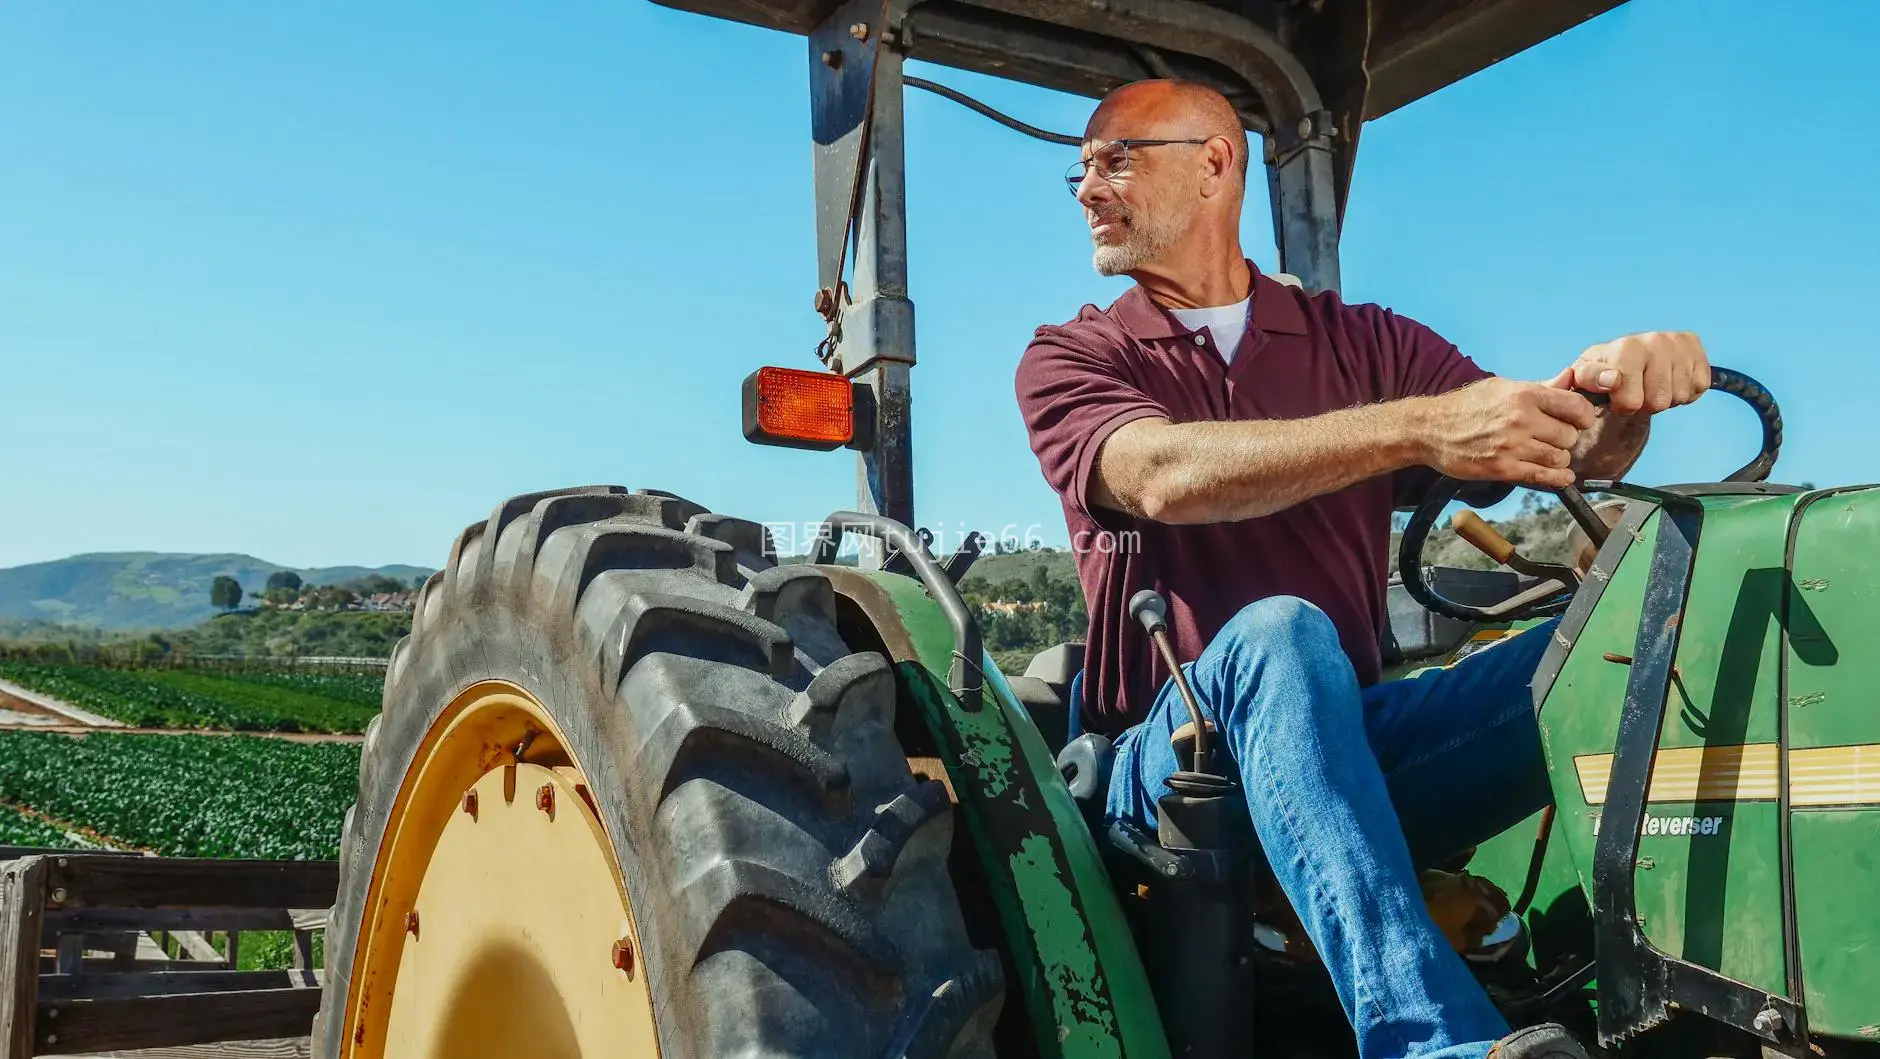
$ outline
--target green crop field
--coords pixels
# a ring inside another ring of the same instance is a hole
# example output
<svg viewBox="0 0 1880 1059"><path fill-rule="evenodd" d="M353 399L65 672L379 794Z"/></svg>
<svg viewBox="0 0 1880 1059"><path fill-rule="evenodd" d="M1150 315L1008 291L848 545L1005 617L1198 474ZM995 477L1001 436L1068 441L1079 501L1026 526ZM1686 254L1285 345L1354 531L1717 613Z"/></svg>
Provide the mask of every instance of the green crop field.
<svg viewBox="0 0 1880 1059"><path fill-rule="evenodd" d="M134 726L279 731L360 732L379 707L381 677L344 674L252 673L193 670L122 670L0 661L0 678Z"/></svg>
<svg viewBox="0 0 1880 1059"><path fill-rule="evenodd" d="M159 735L101 732L78 736L26 731L0 731L0 845L70 848L79 845L65 837L66 830L20 810L26 806L111 846L144 849L171 856L277 859L330 859L336 856L343 814L355 797L359 747L336 743L305 744L246 736ZM292 935L287 931L243 932L238 966L244 970L285 968L292 963ZM227 935L218 932L209 936L216 948L226 951ZM323 936L314 937L315 966L321 965Z"/></svg>
<svg viewBox="0 0 1880 1059"><path fill-rule="evenodd" d="M0 802L29 807L59 821L89 829L125 845L173 856L280 859L335 859L344 812L355 799L360 748L354 743L305 744L247 736L151 735L100 732L79 736L27 731L0 731Z"/></svg>
<svg viewBox="0 0 1880 1059"><path fill-rule="evenodd" d="M281 689L327 699L357 707L370 714L378 711L382 702L384 680L382 674L307 672L234 671L208 671L217 680Z"/></svg>
<svg viewBox="0 0 1880 1059"><path fill-rule="evenodd" d="M68 848L77 845L66 838L63 830L47 824L39 819L20 812L8 806L0 805L0 845Z"/></svg>

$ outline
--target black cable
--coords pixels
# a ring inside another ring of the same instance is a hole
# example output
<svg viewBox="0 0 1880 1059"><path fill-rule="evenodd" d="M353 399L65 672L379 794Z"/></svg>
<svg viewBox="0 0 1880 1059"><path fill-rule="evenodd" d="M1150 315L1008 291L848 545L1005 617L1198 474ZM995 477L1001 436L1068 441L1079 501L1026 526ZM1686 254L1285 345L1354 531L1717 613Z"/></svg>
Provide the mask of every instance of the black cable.
<svg viewBox="0 0 1880 1059"><path fill-rule="evenodd" d="M975 111L1013 130L1042 141L1065 146L1081 147L1082 137L1050 132L1025 123L1002 113L952 88L917 77L903 75L904 84L934 93Z"/></svg>
<svg viewBox="0 0 1880 1059"><path fill-rule="evenodd" d="M1521 893L1511 907L1511 911L1517 916L1524 915L1537 894L1556 811L1554 805L1550 803L1543 811L1538 827L1528 869Z"/></svg>

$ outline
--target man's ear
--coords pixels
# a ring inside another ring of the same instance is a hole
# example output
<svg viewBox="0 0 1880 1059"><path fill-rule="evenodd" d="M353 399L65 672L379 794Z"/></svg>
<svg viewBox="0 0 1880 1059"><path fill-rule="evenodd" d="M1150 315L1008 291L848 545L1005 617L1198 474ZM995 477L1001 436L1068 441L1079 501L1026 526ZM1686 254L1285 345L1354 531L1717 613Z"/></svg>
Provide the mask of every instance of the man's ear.
<svg viewBox="0 0 1880 1059"><path fill-rule="evenodd" d="M1219 135L1210 137L1202 146L1203 174L1203 193L1211 196L1224 190L1234 178L1236 164L1232 146L1227 138Z"/></svg>

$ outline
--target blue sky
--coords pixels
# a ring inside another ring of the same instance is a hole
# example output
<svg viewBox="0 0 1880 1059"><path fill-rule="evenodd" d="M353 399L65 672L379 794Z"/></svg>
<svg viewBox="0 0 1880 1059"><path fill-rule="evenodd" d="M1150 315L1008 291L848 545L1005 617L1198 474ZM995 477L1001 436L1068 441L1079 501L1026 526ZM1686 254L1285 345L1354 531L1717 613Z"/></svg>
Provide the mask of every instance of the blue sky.
<svg viewBox="0 0 1880 1059"><path fill-rule="evenodd" d="M0 566L100 550L241 551L291 565L443 561L453 535L509 493L595 481L665 488L746 517L798 522L853 503L853 456L755 448L738 433L738 381L760 363L813 366L815 280L803 42L630 0L601 3L358 5L0 5ZM1547 377L1589 343L1653 326L1698 330L1716 361L1756 374L1782 398L1790 440L1777 477L1831 483L1880 478L1871 429L1880 375L1868 322L1879 272L1871 112L1880 94L1865 48L1880 30L1873 4L1640 0L1367 128L1344 240L1345 293L1425 320L1498 373ZM916 490L924 524L1031 527L1062 543L1061 513L1032 460L1011 396L1011 372L1032 330L1124 289L1092 273L1080 215L1058 180L1071 151L1023 139L945 101L909 94L910 278L920 326L915 386ZM1712 479L1747 459L1755 438L1749 415L1720 396L1666 418L1635 477L1642 481ZM1079 129L1090 101L924 67L1041 126ZM1245 219L1249 254L1269 268L1275 255L1263 202Z"/></svg>

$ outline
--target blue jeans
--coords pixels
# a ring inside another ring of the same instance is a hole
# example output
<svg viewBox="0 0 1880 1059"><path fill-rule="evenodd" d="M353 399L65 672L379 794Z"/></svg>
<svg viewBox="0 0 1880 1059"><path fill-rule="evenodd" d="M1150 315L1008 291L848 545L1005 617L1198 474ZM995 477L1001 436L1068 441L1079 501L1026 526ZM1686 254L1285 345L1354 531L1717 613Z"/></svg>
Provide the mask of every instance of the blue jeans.
<svg viewBox="0 0 1880 1059"><path fill-rule="evenodd" d="M1473 655L1451 668L1361 689L1327 615L1295 597L1271 597L1244 607L1186 670L1200 706L1225 736L1224 747L1238 769L1258 837L1277 877L1322 957L1366 1059L1480 1059L1509 1027L1427 914L1415 868L1432 865L1521 821L1546 805L1551 797L1529 686L1554 625L1553 621ZM1119 738L1107 814L1153 829L1166 779L1177 767L1169 735L1189 718L1171 681L1165 684L1144 721Z"/></svg>

